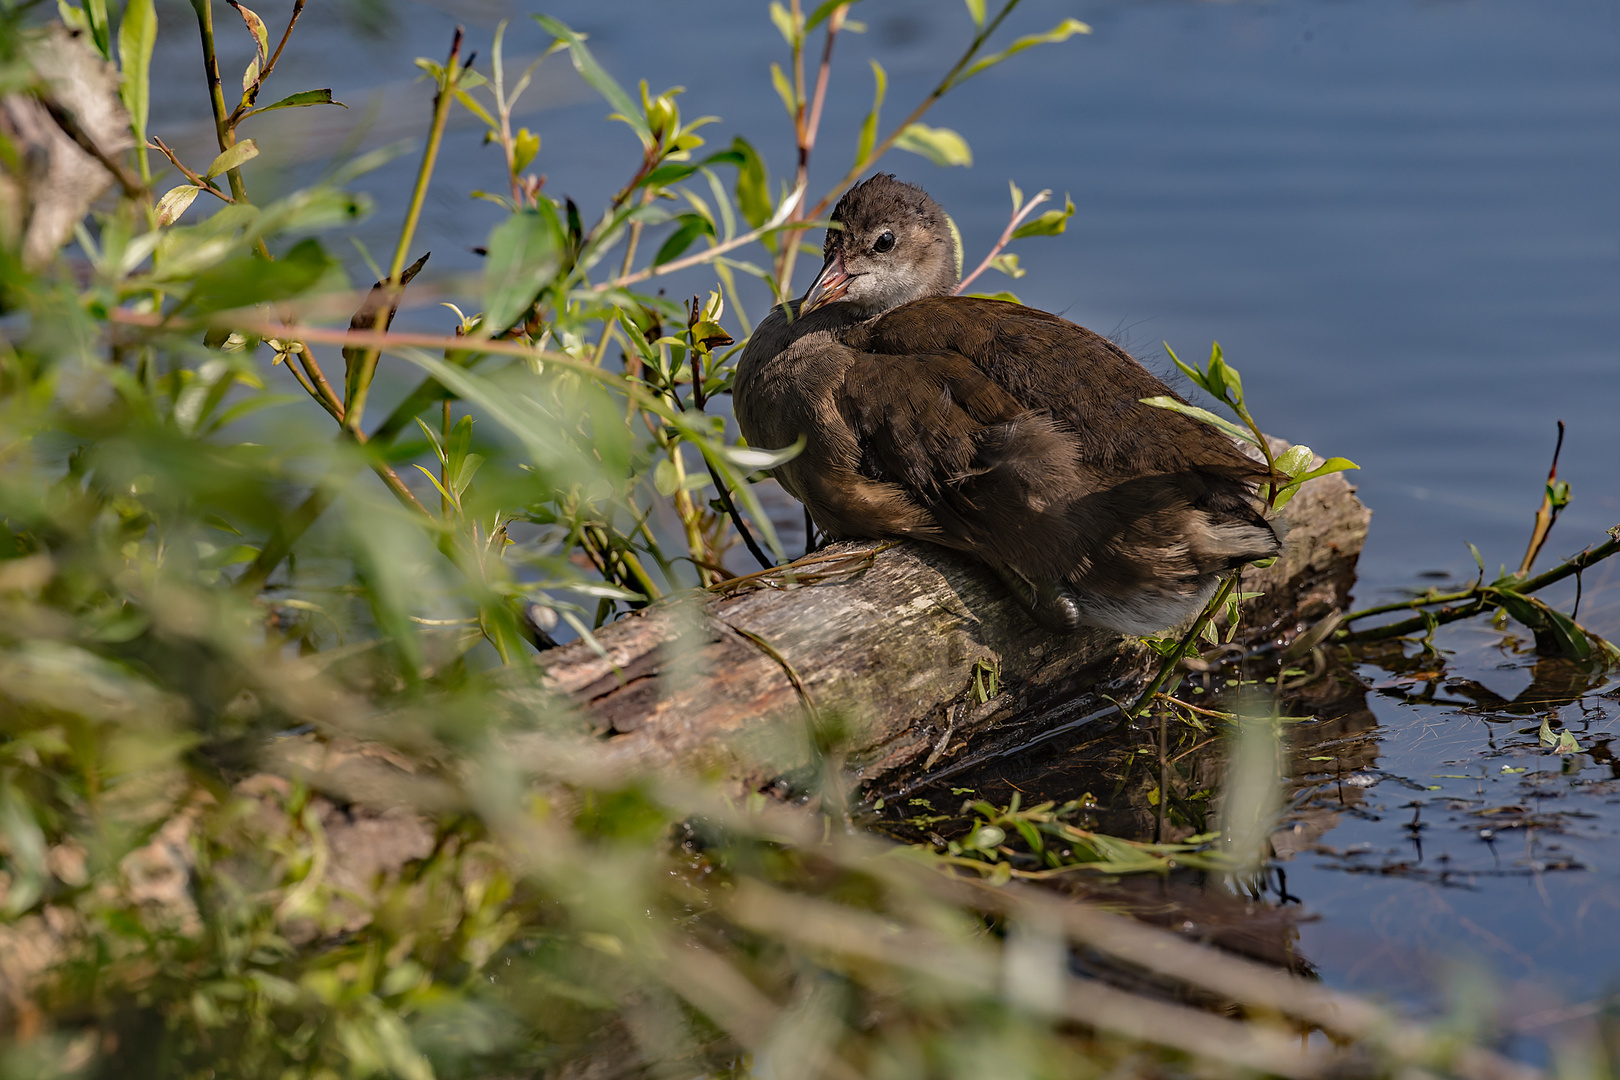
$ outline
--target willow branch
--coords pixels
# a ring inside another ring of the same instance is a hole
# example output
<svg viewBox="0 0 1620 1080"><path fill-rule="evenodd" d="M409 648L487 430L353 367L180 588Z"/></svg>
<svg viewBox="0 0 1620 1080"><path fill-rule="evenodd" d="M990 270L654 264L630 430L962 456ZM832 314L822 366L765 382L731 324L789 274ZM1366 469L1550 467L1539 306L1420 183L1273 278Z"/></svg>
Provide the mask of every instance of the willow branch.
<svg viewBox="0 0 1620 1080"><path fill-rule="evenodd" d="M174 151L157 136L153 136L148 145L160 151L193 185L218 197L227 203L232 203L236 201L232 196L222 191L208 179L196 173L181 162Z"/></svg>
<svg viewBox="0 0 1620 1080"><path fill-rule="evenodd" d="M811 219L819 218L833 202L873 164L890 150L906 129L916 122L956 84L956 80L989 38L1021 0L1008 0L1001 10L976 34L963 54L936 86L913 111L861 160L857 162L827 194L804 215Z"/></svg>
<svg viewBox="0 0 1620 1080"><path fill-rule="evenodd" d="M268 80L288 42L295 26L304 8L306 0L294 0L294 7L288 23L277 47L256 79L252 95L246 97L231 114L229 121L233 127L245 118L256 102L258 92Z"/></svg>
<svg viewBox="0 0 1620 1080"><path fill-rule="evenodd" d="M389 293L386 303L379 305L377 319L386 323L397 300L408 252L416 231L447 123L450 106L455 96L461 72L457 65L464 34L461 27L457 27L444 71L435 98L430 130L386 282ZM357 359L346 379L344 402L344 425L358 437L370 388L380 355L380 348L367 348Z"/></svg>
<svg viewBox="0 0 1620 1080"><path fill-rule="evenodd" d="M1426 630L1435 625L1443 625L1469 618L1501 606L1491 595L1492 585L1478 585L1471 590L1445 598L1449 600L1464 599L1469 601L1457 607L1447 605L1431 612L1425 605L1439 602L1440 598L1429 600L1415 600L1405 605L1385 605L1384 611L1405 609L1421 612L1412 618L1362 631L1351 632L1340 640L1361 641L1377 641ZM1590 566L1620 552L1620 539L1611 538L1608 542L1587 550L1546 572L1512 587L1513 592L1528 595L1580 572ZM1378 608L1353 614L1346 619L1378 613Z"/></svg>
<svg viewBox="0 0 1620 1080"><path fill-rule="evenodd" d="M705 249L693 255L627 274L593 286L593 291L603 292L706 263L717 256L754 242L773 232L781 230L798 230L813 227L811 221L788 219L802 197L805 189L801 186L794 190L778 211L778 218L755 229Z"/></svg>
<svg viewBox="0 0 1620 1080"><path fill-rule="evenodd" d="M830 66L836 40L847 13L847 6L840 6L829 15L813 98L806 118L804 107L802 48L796 48L794 54L797 84L800 103L795 128L798 154L795 188L805 188L808 182L808 164L817 139L828 85L830 81ZM796 241L784 244L779 256L776 277L781 289L788 292L799 246ZM803 220L799 207L788 220ZM798 5L795 0L794 9L797 17Z"/></svg>
<svg viewBox="0 0 1620 1080"><path fill-rule="evenodd" d="M955 291L955 295L960 295L972 282L991 266L994 261L1011 241L1016 230L1036 207L1050 199L1049 193L1044 191L1039 193L1023 207L1016 211L996 243L978 266L960 282Z"/></svg>

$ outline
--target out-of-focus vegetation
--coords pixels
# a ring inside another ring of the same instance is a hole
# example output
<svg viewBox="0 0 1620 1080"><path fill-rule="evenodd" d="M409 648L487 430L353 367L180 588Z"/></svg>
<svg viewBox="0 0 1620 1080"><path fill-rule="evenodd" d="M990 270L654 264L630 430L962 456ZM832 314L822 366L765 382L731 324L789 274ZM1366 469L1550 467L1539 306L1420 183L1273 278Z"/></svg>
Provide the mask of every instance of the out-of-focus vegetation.
<svg viewBox="0 0 1620 1080"><path fill-rule="evenodd" d="M1328 1067L1325 1044L1302 1052L1297 1031L1318 1027L1353 1042L1357 1069L1507 1075L1465 1026L1435 1035L1273 973L1140 941L1131 925L1004 885L993 832L1085 843L1113 870L1201 858L1193 846L1118 846L1039 811L985 809L966 861L984 864L985 885L847 832L831 786L816 813L745 799L705 778L640 777L610 768L542 681L531 654L561 622L583 637L617 611L721 579L740 528L762 560L781 547L746 480L775 459L730 441L708 403L728 390L731 359L750 322L731 299L737 274L756 275L787 296L803 229L819 226L833 196L895 147L950 165L970 159L963 136L921 123L931 103L1019 51L1086 31L1077 21L994 44L1017 4L968 3L964 51L905 121L883 128L884 71L847 177L814 202L806 185L836 35L856 29L847 4L769 6L789 57L774 74L801 151L783 184L742 137L715 149L672 92L625 91L570 28L544 16L520 31L564 54L632 133L625 185L591 208L552 199L536 178L539 138L510 120L530 73L504 69L498 32L482 68L467 67L459 35L445 62L417 61L439 90L415 163L380 152L337 163L321 184L260 204L251 189L254 117L270 109L326 107L330 91L277 84L299 20L196 0L200 48L213 67L216 35L250 33L257 54L211 87L218 157L189 163L147 131L155 7L61 4L65 31L8 2L0 19L0 904L1 1076L705 1076L1085 1076L1116 1071L1309 1073ZM421 262L413 239L450 109L471 110L490 126L492 199L511 213L489 236L480 308L435 335L384 335ZM352 291L334 252L343 229L371 211L363 176L376 168L415 168L418 183L376 286ZM1249 1011L1227 1018L1074 976L1067 961L1070 939ZM1033 218L1015 189L1015 220L984 265L1017 273L1007 241L1060 231L1072 207ZM641 290L668 272L712 266L715 290L682 305ZM380 365L412 372L419 385L387 414L370 400ZM287 778L311 770L333 779L320 792Z"/></svg>

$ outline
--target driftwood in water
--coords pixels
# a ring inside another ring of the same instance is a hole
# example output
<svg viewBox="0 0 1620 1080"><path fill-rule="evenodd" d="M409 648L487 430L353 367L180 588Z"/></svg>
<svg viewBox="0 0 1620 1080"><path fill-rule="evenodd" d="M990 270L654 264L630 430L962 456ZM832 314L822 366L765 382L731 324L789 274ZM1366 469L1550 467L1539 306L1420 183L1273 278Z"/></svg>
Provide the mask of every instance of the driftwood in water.
<svg viewBox="0 0 1620 1080"><path fill-rule="evenodd" d="M639 765L697 765L725 773L754 787L793 786L815 766L807 718L811 711L838 729L838 745L852 779L881 794L970 750L976 755L1009 749L1129 698L1155 671L1157 657L1142 642L1092 628L1072 637L1051 636L1037 628L990 572L971 559L923 543L885 544L840 543L797 565L798 579L778 570L734 589L665 601L604 627L597 635L605 657L580 642L542 654L551 682L575 698L602 733L611 754ZM1284 554L1272 567L1246 571L1242 591L1265 593L1245 610L1246 639L1287 638L1344 604L1370 516L1342 475L1311 480L1283 512L1290 526Z"/></svg>

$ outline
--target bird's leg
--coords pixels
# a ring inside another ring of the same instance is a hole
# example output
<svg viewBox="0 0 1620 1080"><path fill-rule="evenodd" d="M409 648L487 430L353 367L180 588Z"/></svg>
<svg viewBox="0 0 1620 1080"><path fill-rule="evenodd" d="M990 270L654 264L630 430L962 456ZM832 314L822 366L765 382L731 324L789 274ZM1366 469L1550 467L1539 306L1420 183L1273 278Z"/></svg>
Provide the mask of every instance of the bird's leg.
<svg viewBox="0 0 1620 1080"><path fill-rule="evenodd" d="M1016 570L1006 566L994 565L994 569L1017 601L1026 609L1038 625L1053 634L1073 634L1081 628L1082 616L1079 601L1058 582L1032 581Z"/></svg>

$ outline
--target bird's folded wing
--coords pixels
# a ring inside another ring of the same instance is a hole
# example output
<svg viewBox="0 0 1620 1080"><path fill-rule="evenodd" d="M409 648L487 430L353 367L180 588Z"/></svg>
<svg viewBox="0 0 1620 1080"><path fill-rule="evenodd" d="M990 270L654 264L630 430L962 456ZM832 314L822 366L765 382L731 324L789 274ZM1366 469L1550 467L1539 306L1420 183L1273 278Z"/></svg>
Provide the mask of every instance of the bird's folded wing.
<svg viewBox="0 0 1620 1080"><path fill-rule="evenodd" d="M1132 475L1204 470L1246 479L1262 479L1265 470L1242 454L1226 436L1197 420L1141 403L1143 398L1176 394L1115 343L1058 316L1012 303L965 297L934 297L903 305L868 324L856 346L873 353L895 357L919 350L949 352L963 358L1014 402L1042 410L1072 431L1080 459L1096 468Z"/></svg>
<svg viewBox="0 0 1620 1080"><path fill-rule="evenodd" d="M998 563L1050 566L1054 574L1068 567L1075 529L1066 509L1079 494L1084 472L1078 469L1071 441L1047 415L1026 409L958 353L942 352L895 355L859 354L836 398L839 411L860 444L862 475L900 487L938 522L945 543Z"/></svg>

